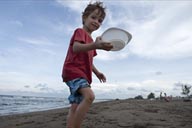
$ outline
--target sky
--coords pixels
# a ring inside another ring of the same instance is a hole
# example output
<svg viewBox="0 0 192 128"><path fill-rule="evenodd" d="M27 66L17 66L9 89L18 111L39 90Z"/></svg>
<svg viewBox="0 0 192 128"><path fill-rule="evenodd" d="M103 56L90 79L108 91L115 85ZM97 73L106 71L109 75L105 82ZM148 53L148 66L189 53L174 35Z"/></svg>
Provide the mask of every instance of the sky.
<svg viewBox="0 0 192 128"><path fill-rule="evenodd" d="M192 84L192 38L191 34L192 30L192 2L187 0L182 1L176 0L123 0L102 0L106 9L106 17L100 29L92 34L93 39L102 34L107 29L111 27L117 27L125 30L132 34L133 38L125 48L119 51L108 51L97 50L98 55L94 59L94 65L107 76L107 83L100 83L93 73L93 82L91 85L97 99L125 98L129 98L141 95L144 97L153 92L157 98L161 92L165 92L169 95L176 96L181 96L181 87L179 83L188 84ZM82 21L81 16L84 9L91 0L16 0L0 0L0 94L21 95L54 96L67 98L69 94L69 89L62 81L61 75L63 64L66 54L71 36L76 28L82 27Z"/></svg>

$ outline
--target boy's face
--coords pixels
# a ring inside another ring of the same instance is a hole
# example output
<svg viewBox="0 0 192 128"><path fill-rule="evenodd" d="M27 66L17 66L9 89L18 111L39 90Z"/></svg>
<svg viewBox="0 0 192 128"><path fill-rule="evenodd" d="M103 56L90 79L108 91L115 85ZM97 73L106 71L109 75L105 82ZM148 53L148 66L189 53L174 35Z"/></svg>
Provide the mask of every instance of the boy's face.
<svg viewBox="0 0 192 128"><path fill-rule="evenodd" d="M84 27L87 31L87 32L91 33L96 30L100 27L104 19L100 16L102 15L100 14L98 9L97 9L91 13L88 17L83 18L84 22Z"/></svg>

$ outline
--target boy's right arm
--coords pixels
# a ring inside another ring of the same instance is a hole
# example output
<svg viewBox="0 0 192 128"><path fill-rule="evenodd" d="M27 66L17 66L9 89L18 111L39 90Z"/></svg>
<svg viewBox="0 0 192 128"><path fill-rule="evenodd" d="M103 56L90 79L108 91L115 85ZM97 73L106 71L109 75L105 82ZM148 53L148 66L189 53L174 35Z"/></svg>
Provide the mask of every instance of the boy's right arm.
<svg viewBox="0 0 192 128"><path fill-rule="evenodd" d="M85 44L79 43L81 42L74 42L73 46L73 50L75 53L82 52L86 52L91 50L100 49L108 51L109 51L114 47L110 44L112 43L107 42L103 42L101 39L101 37L97 37L95 43Z"/></svg>

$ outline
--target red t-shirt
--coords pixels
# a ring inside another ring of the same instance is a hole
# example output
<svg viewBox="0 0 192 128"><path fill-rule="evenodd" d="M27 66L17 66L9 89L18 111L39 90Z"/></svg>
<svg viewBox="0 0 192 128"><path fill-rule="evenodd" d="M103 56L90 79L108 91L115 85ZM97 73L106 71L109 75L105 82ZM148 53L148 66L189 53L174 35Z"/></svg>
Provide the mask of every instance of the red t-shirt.
<svg viewBox="0 0 192 128"><path fill-rule="evenodd" d="M88 35L86 31L80 28L76 29L71 39L69 47L66 58L64 64L62 74L63 81L66 82L72 80L76 78L81 78L79 77L85 78L91 85L92 79L92 73L93 57L97 55L96 50L91 50L87 52L74 53L73 50L73 45L75 41L77 41L84 44L88 44L93 42L93 39Z"/></svg>

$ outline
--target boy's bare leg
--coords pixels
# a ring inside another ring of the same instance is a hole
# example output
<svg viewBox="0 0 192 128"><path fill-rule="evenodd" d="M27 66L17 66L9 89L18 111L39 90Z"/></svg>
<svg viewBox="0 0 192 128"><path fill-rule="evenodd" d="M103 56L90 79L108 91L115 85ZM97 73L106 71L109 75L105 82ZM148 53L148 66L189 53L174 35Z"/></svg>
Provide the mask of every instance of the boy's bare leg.
<svg viewBox="0 0 192 128"><path fill-rule="evenodd" d="M74 128L80 128L81 125L85 116L89 109L91 105L94 100L95 97L93 91L92 92L91 88L83 88L79 90L79 94L80 92L83 96L84 97L83 100L78 106L75 113L74 120Z"/></svg>
<svg viewBox="0 0 192 128"><path fill-rule="evenodd" d="M71 106L69 110L69 112L67 118L67 128L74 128L74 125L73 127L74 123L74 119L76 110L78 106L78 104L71 104Z"/></svg>

